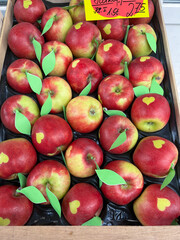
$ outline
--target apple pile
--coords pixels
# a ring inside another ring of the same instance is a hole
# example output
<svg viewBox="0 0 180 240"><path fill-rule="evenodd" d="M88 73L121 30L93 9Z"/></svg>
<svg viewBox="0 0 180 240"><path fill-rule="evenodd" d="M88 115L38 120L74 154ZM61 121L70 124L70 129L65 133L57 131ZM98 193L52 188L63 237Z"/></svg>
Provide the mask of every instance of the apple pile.
<svg viewBox="0 0 180 240"><path fill-rule="evenodd" d="M45 1L39 0L16 0L14 7L14 16L17 21L9 31L8 38L11 60L6 70L5 83L7 90L1 100L1 107L0 114L3 127L4 136L0 144L0 225L24 225L30 223L37 204L41 204L41 211L47 207L70 225L102 225L104 212L107 205L131 209L133 218L136 224L149 225L169 225L180 216L180 198L176 184L167 186L174 177L175 172L174 168L178 162L178 149L171 139L171 133L167 131L171 113L170 100L163 96L163 89L160 85L164 78L165 72L163 64L156 55L156 44L158 37L151 24L154 12L154 3L149 0L149 18L133 19L115 19L92 22L86 22L83 0L71 0L68 7L59 6L46 8ZM43 200L31 201L40 193ZM23 174L27 176L27 181L22 185ZM30 188L34 191L27 194ZM62 203L62 217L60 205Z"/></svg>

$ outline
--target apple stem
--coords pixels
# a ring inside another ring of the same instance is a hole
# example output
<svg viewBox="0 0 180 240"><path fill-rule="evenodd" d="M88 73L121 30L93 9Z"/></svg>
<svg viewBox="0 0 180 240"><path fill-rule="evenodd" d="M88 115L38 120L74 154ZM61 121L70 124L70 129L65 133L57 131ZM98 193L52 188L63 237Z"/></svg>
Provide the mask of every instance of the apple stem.
<svg viewBox="0 0 180 240"><path fill-rule="evenodd" d="M76 7L80 6L84 6L84 2L82 0L80 3L75 5L62 7L63 9L68 10L69 10Z"/></svg>
<svg viewBox="0 0 180 240"><path fill-rule="evenodd" d="M21 195L18 191L17 193L17 190L21 190L23 188L19 187L14 193L15 198L16 197L19 197Z"/></svg>

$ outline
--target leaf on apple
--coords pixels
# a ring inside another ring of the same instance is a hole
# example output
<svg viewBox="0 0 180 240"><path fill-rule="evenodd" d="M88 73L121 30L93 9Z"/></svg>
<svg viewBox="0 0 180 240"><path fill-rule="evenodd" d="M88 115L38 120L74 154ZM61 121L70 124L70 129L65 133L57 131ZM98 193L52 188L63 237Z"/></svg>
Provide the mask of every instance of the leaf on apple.
<svg viewBox="0 0 180 240"><path fill-rule="evenodd" d="M84 6L84 1L83 0L81 1L77 4L75 5L62 7L63 9L68 10L69 10L78 6Z"/></svg>
<svg viewBox="0 0 180 240"><path fill-rule="evenodd" d="M162 87L159 85L155 79L155 76L152 81L150 89L150 93L154 93L159 94L163 96L164 95L164 91Z"/></svg>
<svg viewBox="0 0 180 240"><path fill-rule="evenodd" d="M176 219L172 221L174 222L171 223L171 225L179 225Z"/></svg>
<svg viewBox="0 0 180 240"><path fill-rule="evenodd" d="M97 39L92 40L94 41L94 44L96 44L96 48L95 52L91 58L91 60L94 60L95 57L99 46L99 41L98 43Z"/></svg>
<svg viewBox="0 0 180 240"><path fill-rule="evenodd" d="M36 38L33 38L32 43L34 47L35 53L38 60L40 63L42 51L42 47L40 43L36 40L34 39Z"/></svg>
<svg viewBox="0 0 180 240"><path fill-rule="evenodd" d="M31 135L31 125L28 119L21 113L16 109L15 116L15 126L18 131L23 134L30 135Z"/></svg>
<svg viewBox="0 0 180 240"><path fill-rule="evenodd" d="M54 50L52 50L49 54L44 57L42 61L42 68L45 75L46 76L54 69L56 61Z"/></svg>
<svg viewBox="0 0 180 240"><path fill-rule="evenodd" d="M124 77L128 79L129 81L129 76L128 63L126 61L124 64Z"/></svg>
<svg viewBox="0 0 180 240"><path fill-rule="evenodd" d="M63 151L61 151L61 155L63 159L65 166L67 167L65 156L64 157Z"/></svg>
<svg viewBox="0 0 180 240"><path fill-rule="evenodd" d="M128 25L126 31L124 39L124 43L126 46L128 34L130 27L130 25Z"/></svg>
<svg viewBox="0 0 180 240"><path fill-rule="evenodd" d="M26 178L23 174L19 173L18 174L19 181L20 183L20 187L22 188L26 187Z"/></svg>
<svg viewBox="0 0 180 240"><path fill-rule="evenodd" d="M83 89L79 95L80 96L87 96L89 93L91 89L91 81L90 81L87 86Z"/></svg>
<svg viewBox="0 0 180 240"><path fill-rule="evenodd" d="M91 219L82 224L82 226L102 226L102 219L100 217L96 216L97 217L94 217Z"/></svg>
<svg viewBox="0 0 180 240"><path fill-rule="evenodd" d="M40 94L42 87L42 81L39 77L27 72L26 71L26 76L30 86L33 92L38 93L36 94Z"/></svg>
<svg viewBox="0 0 180 240"><path fill-rule="evenodd" d="M108 116L112 116L117 115L127 117L125 113L119 110L106 110L106 108L103 108L103 110Z"/></svg>
<svg viewBox="0 0 180 240"><path fill-rule="evenodd" d="M95 159L94 158L92 159L95 163L96 167L97 170L101 170ZM101 188L102 184L102 182L99 178L99 188Z"/></svg>
<svg viewBox="0 0 180 240"><path fill-rule="evenodd" d="M126 133L126 129L121 133L120 134L117 138L113 143L110 148L109 151L115 148L120 146L121 145L126 141L127 137Z"/></svg>
<svg viewBox="0 0 180 240"><path fill-rule="evenodd" d="M149 89L147 87L143 86L138 86L133 88L135 96L138 97L142 95L147 94L149 93Z"/></svg>
<svg viewBox="0 0 180 240"><path fill-rule="evenodd" d="M61 216L61 206L59 201L55 195L49 190L47 186L46 187L46 193L51 205L56 212L59 216L60 218Z"/></svg>
<svg viewBox="0 0 180 240"><path fill-rule="evenodd" d="M127 184L125 180L118 174L115 172L109 169L102 169L100 170L95 170L97 175L98 175L99 179L104 183L108 185L112 185L110 186L116 185Z"/></svg>
<svg viewBox="0 0 180 240"><path fill-rule="evenodd" d="M148 43L151 49L156 53L157 46L156 45L156 41L154 37L151 33L145 33Z"/></svg>
<svg viewBox="0 0 180 240"><path fill-rule="evenodd" d="M48 112L49 114L52 108L52 101L50 93L49 92L48 97L42 106L41 109L40 115L43 116L48 114Z"/></svg>
<svg viewBox="0 0 180 240"><path fill-rule="evenodd" d="M63 113L65 121L68 122L67 120L66 113L66 108L67 107L63 106Z"/></svg>
<svg viewBox="0 0 180 240"><path fill-rule="evenodd" d="M173 167L173 164L172 164L168 174L161 185L160 191L161 190L167 186L173 179L175 175L175 171Z"/></svg>
<svg viewBox="0 0 180 240"><path fill-rule="evenodd" d="M43 29L41 36L47 32L52 26L54 21L54 17L51 17L46 23Z"/></svg>

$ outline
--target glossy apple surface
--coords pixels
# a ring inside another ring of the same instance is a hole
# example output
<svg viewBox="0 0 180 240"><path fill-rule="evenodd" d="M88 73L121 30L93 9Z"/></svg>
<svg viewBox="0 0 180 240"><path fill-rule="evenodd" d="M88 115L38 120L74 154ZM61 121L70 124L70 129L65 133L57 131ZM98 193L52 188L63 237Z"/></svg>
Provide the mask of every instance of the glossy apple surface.
<svg viewBox="0 0 180 240"><path fill-rule="evenodd" d="M72 18L73 22L74 23L86 21L85 12L84 5L84 1L82 0L71 0L69 4L69 6L74 6L78 4L79 4L79 5L73 8L69 9L69 12Z"/></svg>

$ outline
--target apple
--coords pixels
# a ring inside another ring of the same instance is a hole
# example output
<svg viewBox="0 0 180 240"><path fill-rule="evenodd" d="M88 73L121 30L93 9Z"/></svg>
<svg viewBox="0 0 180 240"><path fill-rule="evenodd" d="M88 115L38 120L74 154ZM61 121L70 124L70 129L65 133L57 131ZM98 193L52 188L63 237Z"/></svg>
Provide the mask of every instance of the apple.
<svg viewBox="0 0 180 240"><path fill-rule="evenodd" d="M103 39L107 40L108 39L113 39L121 41L123 40L126 32L127 27L129 24L129 19L111 19L107 20L101 20L97 21L97 26L99 29L101 33Z"/></svg>
<svg viewBox="0 0 180 240"><path fill-rule="evenodd" d="M19 58L35 59L37 57L36 56L33 44L32 45L33 38L37 41L42 45L44 44L44 38L45 37L41 36L41 32L32 24L27 22L22 22L13 26L10 30L8 36L8 44L12 52Z"/></svg>
<svg viewBox="0 0 180 240"><path fill-rule="evenodd" d="M39 19L40 19L43 14L46 10L45 4L44 4L42 0L30 0L32 1L17 0L14 5L14 15L18 23L19 22L29 22L33 24L34 23Z"/></svg>
<svg viewBox="0 0 180 240"><path fill-rule="evenodd" d="M97 44L96 41L100 43L102 39L101 34L97 26L92 23L88 22L79 22L77 23L71 27L67 34L65 42L69 47L76 58L91 58L94 54L97 48Z"/></svg>
<svg viewBox="0 0 180 240"><path fill-rule="evenodd" d="M54 76L49 76L51 77L48 77L43 80L42 87L40 94L37 94L38 103L39 102L41 106L42 106L47 99L48 98L48 94L50 94L52 101L52 106L51 113L58 113L63 111L63 106L66 107L66 106L71 99L72 97L72 93L71 88L67 82L62 78Z"/></svg>
<svg viewBox="0 0 180 240"><path fill-rule="evenodd" d="M136 166L129 162L122 160L112 160L114 161L108 163L104 168L104 169L108 169L113 171L120 175L126 182L128 184L114 185L108 185L104 183L102 184L101 189L103 194L107 199L116 204L121 205L125 205L129 203L139 196L142 191L144 185L144 181L143 176L139 169Z"/></svg>
<svg viewBox="0 0 180 240"><path fill-rule="evenodd" d="M47 202L43 203L43 205L45 205L50 204L49 200L47 197L46 191L46 187L56 196L58 200L62 199L68 190L70 186L71 180L69 172L63 164L55 160L49 160L49 159L41 162L37 164L29 174L27 178L27 186L35 186L42 193L45 198Z"/></svg>
<svg viewBox="0 0 180 240"><path fill-rule="evenodd" d="M71 0L69 4L69 6L74 6L78 4L78 6L74 7L70 9L69 8L69 12L72 18L73 22L74 23L86 21L85 12L84 5L84 1L82 0Z"/></svg>
<svg viewBox="0 0 180 240"><path fill-rule="evenodd" d="M0 178L5 179L11 180L17 178L17 173L28 174L32 168L33 168L37 161L37 155L35 150L31 143L26 139L24 138L16 138L12 139L6 140L0 142Z"/></svg>
<svg viewBox="0 0 180 240"><path fill-rule="evenodd" d="M9 185L2 185L4 186L0 186L0 226L21 226L25 225L31 216L33 211L33 203L28 200L25 196L21 194L16 192L17 188L17 186Z"/></svg>
<svg viewBox="0 0 180 240"><path fill-rule="evenodd" d="M168 123L170 116L171 111L170 108L169 104L166 98L165 97L158 94L152 93L148 93L150 94L146 94L142 95L135 99L132 106L131 111L131 118L136 127L140 130L146 132L155 132L160 130Z"/></svg>
<svg viewBox="0 0 180 240"><path fill-rule="evenodd" d="M55 56L56 61L54 69L49 73L49 75L54 76L58 76L60 77L65 75L68 67L69 65L73 60L73 56L71 51L67 45L61 42L57 41L48 41L50 42L46 42L43 46L41 58L41 65L44 58L53 50L54 50Z"/></svg>
<svg viewBox="0 0 180 240"><path fill-rule="evenodd" d="M132 55L130 50L126 45L121 42L117 40L111 39L107 40L106 40L100 44L98 50L96 54L96 61L101 68L104 73L108 75L115 74L119 75L123 73L124 71L124 66L125 62L130 63L132 59Z"/></svg>
<svg viewBox="0 0 180 240"><path fill-rule="evenodd" d="M134 212L136 216L141 223L142 225L149 226L170 225L176 218L180 216L180 197L175 191L168 187L162 188L164 189L160 190L161 185L159 184L152 184L147 187L146 188L140 196L135 201L133 205Z"/></svg>
<svg viewBox="0 0 180 240"><path fill-rule="evenodd" d="M41 27L43 31L47 21L51 18L53 18L53 24L49 30L44 34L47 41L57 41L64 42L65 40L65 38L69 30L73 24L72 19L68 11L60 7L51 7L53 8L49 8L43 15L41 21Z"/></svg>
<svg viewBox="0 0 180 240"><path fill-rule="evenodd" d="M5 127L11 131L15 133L19 133L15 126L15 116L16 110L17 110L25 116L30 122L32 126L34 126L33 125L39 117L40 114L39 109L37 104L31 97L24 95L15 95L8 97L4 102L1 107L1 120Z"/></svg>
<svg viewBox="0 0 180 240"><path fill-rule="evenodd" d="M158 84L160 84L163 80L164 76L164 69L162 63L156 58L152 56L142 56L144 57L139 57L133 60L129 65L129 80L132 84L134 87L139 86L145 86L149 88L151 87L151 83L154 77Z"/></svg>
<svg viewBox="0 0 180 240"><path fill-rule="evenodd" d="M67 149L65 154L66 164L69 171L73 176L83 178L92 176L95 174L96 164L94 163L97 163L99 167L102 165L103 161L103 152L99 145L94 141L91 139L86 138L82 137L84 138L79 138L72 142Z"/></svg>
<svg viewBox="0 0 180 240"><path fill-rule="evenodd" d="M68 123L62 118L56 115L53 115L49 114L47 115L41 116L35 123L32 129L32 140L33 144L37 151L44 155L51 156L53 156L59 154L60 152L65 150L71 142L73 137L73 134L71 129Z"/></svg>
<svg viewBox="0 0 180 240"><path fill-rule="evenodd" d="M66 115L68 122L73 129L78 132L83 133L88 133L93 131L98 128L103 119L103 111L101 103L96 99L92 97L88 96L78 96L74 98L68 103L66 110Z"/></svg>
<svg viewBox="0 0 180 240"><path fill-rule="evenodd" d="M176 164L178 159L178 151L176 146L170 141L164 138L157 136L149 136L144 138L140 141L133 154L133 161L134 163L144 175L151 176L149 177L161 178L165 177L168 173L172 164L174 168Z"/></svg>
<svg viewBox="0 0 180 240"><path fill-rule="evenodd" d="M155 32L153 28L148 24L139 24L137 25L136 25L131 28L130 28L127 39L127 45L131 51L133 56L136 58L142 56L149 56L152 51L152 50L147 40L145 33L149 33L153 35L156 41L157 41L157 37Z"/></svg>
<svg viewBox="0 0 180 240"><path fill-rule="evenodd" d="M94 92L97 88L99 84L103 77L102 72L98 64L94 61L90 59L86 58L78 58L80 59L75 59L69 66L66 73L67 80L71 86L71 87L76 93L80 93L86 86L90 81L91 83L91 88L90 93Z"/></svg>
<svg viewBox="0 0 180 240"><path fill-rule="evenodd" d="M38 77L42 80L43 78L42 72L39 66L34 62L28 59L18 59L14 61L9 65L6 75L8 84L16 91L20 93L29 94L27 93L32 93L32 90L30 86L26 76L26 72L34 75Z"/></svg>
<svg viewBox="0 0 180 240"><path fill-rule="evenodd" d="M63 199L62 204L62 211L64 216L69 223L69 224L74 225L82 225L82 224L96 216L99 216L103 207L103 199L100 193L95 187L90 184L86 183L77 183L70 189Z"/></svg>
<svg viewBox="0 0 180 240"><path fill-rule="evenodd" d="M129 107L132 102L134 98L134 92L133 87L129 80L124 77L120 75L109 75L109 76L103 79L99 85L98 90L98 98L102 105L108 109L119 110L124 111Z"/></svg>
<svg viewBox="0 0 180 240"><path fill-rule="evenodd" d="M101 126L99 130L99 137L100 143L102 147L104 150L114 154L121 154L127 152L132 149L135 145L138 139L138 132L136 128L132 122L127 118L123 116L114 115L105 119ZM126 131L126 135L127 137L126 141L119 146L115 148L110 150L110 149L112 145L120 134L125 131Z"/></svg>

